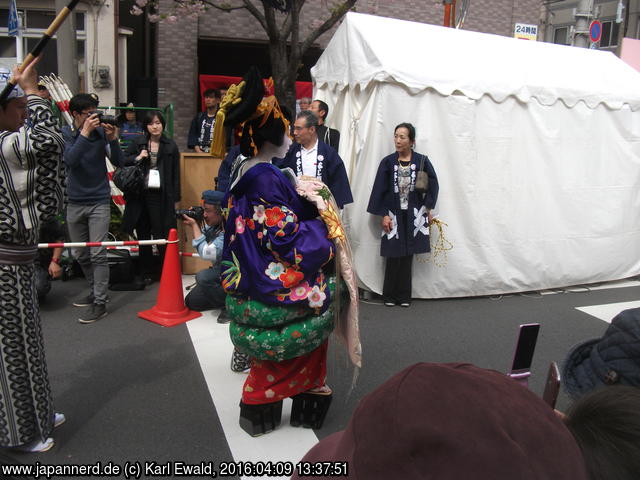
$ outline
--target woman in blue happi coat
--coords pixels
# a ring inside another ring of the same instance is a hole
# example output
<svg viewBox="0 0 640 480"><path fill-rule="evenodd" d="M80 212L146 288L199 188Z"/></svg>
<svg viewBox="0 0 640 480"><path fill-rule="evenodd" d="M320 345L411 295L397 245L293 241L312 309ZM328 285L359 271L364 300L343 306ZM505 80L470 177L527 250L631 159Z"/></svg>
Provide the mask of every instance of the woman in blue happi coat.
<svg viewBox="0 0 640 480"><path fill-rule="evenodd" d="M411 279L413 254L430 252L429 225L432 219L431 211L436 205L439 187L435 171L427 156L413 151L415 143L415 127L409 123L401 123L395 128L394 137L396 152L383 158L378 169L367 209L369 213L382 217L382 226L381 255L387 258L383 290L383 300L386 306L400 305L409 308L411 300L412 284ZM426 193L419 193L415 188L417 172L421 170L426 171L428 176L428 187Z"/></svg>

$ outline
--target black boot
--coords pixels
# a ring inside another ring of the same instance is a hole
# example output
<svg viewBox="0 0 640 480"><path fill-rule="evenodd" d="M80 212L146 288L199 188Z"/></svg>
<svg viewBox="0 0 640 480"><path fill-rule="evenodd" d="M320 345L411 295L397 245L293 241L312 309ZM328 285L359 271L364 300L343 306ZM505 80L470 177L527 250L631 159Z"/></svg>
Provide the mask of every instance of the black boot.
<svg viewBox="0 0 640 480"><path fill-rule="evenodd" d="M239 423L242 429L250 435L254 437L273 431L281 422L282 401L272 403L252 405L240 401L240 416Z"/></svg>
<svg viewBox="0 0 640 480"><path fill-rule="evenodd" d="M325 418L332 400L332 394L327 395L311 393L302 393L292 397L293 403L291 412L290 425L296 427L301 425L306 428L320 429Z"/></svg>

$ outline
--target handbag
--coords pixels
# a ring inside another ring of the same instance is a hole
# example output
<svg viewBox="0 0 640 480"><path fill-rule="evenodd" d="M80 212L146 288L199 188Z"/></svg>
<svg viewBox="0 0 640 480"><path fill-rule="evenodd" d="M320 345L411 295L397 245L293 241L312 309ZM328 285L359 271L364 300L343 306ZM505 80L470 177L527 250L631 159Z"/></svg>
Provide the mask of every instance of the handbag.
<svg viewBox="0 0 640 480"><path fill-rule="evenodd" d="M427 172L423 170L425 157L421 154L421 159L420 168L417 173L414 188L415 191L421 194L425 194L428 190L428 176Z"/></svg>
<svg viewBox="0 0 640 480"><path fill-rule="evenodd" d="M136 164L118 168L114 173L112 179L114 184L125 194L139 194L143 192L145 177L144 167L142 162L137 162Z"/></svg>

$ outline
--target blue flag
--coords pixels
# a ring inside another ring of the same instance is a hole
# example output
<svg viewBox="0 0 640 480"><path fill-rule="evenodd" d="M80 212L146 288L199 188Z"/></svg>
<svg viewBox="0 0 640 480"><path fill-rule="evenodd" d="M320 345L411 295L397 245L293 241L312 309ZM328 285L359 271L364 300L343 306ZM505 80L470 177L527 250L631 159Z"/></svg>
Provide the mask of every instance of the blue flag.
<svg viewBox="0 0 640 480"><path fill-rule="evenodd" d="M15 0L10 0L9 8L8 27L8 32L9 36L13 36L14 37L18 35L19 31L19 24L17 8Z"/></svg>

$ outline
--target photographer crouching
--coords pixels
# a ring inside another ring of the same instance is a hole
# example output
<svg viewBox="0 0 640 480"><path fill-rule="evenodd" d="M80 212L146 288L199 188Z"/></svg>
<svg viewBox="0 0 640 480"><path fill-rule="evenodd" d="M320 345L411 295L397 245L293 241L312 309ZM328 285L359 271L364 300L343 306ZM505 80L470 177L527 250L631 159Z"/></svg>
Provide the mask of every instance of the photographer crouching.
<svg viewBox="0 0 640 480"><path fill-rule="evenodd" d="M221 203L224 196L223 192L207 190L202 193L203 207L201 213L196 207L186 211L182 210L178 211L184 223L192 228L193 234L192 244L203 260L211 261L212 266L200 271L196 275L196 284L187 295L185 299L186 306L191 310L200 311L211 309L224 309L226 294L222 288L220 274L220 262L222 255L224 236L222 227ZM224 310L218 318L218 323L226 323L228 319ZM204 223L203 228L200 223Z"/></svg>

